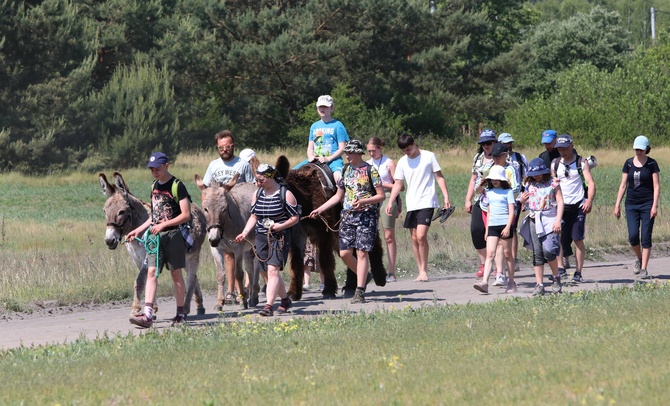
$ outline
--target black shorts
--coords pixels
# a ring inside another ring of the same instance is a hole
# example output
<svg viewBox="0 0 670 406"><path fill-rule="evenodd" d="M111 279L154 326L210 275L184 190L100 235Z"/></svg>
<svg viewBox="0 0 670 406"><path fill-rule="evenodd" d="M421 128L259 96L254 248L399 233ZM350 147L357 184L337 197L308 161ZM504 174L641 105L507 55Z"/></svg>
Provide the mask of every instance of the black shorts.
<svg viewBox="0 0 670 406"><path fill-rule="evenodd" d="M159 264L158 271L161 272L163 267L166 266L168 270L173 271L179 269L183 269L185 266L185 260L186 250L183 237L179 229L174 229L159 233L160 238L159 249ZM156 254L148 254L147 259L149 267L156 267Z"/></svg>
<svg viewBox="0 0 670 406"><path fill-rule="evenodd" d="M268 238L267 234L257 234L255 239L256 253L260 259L264 269L267 270L267 265L273 265L280 269L283 269L287 259L289 250L291 243L291 234L288 232L282 232L280 233L275 233L270 237L268 245ZM279 234L283 234L283 240L279 239Z"/></svg>
<svg viewBox="0 0 670 406"><path fill-rule="evenodd" d="M503 239L510 239L514 236L515 232L515 227L511 227L509 235L506 237L502 237L501 233L506 226L507 225L500 225L498 226L489 226L488 229L488 237L497 237Z"/></svg>
<svg viewBox="0 0 670 406"><path fill-rule="evenodd" d="M434 212L434 208L426 208L407 212L404 222L403 227L406 228L417 228L418 225L423 225L430 226Z"/></svg>

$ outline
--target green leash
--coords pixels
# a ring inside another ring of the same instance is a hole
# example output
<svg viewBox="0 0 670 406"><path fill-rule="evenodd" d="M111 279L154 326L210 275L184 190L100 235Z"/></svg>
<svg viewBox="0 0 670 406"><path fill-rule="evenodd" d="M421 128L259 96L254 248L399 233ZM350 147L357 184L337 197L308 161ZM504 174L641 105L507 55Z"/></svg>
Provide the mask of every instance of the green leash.
<svg viewBox="0 0 670 406"><path fill-rule="evenodd" d="M143 244L147 255L152 254L156 254L156 268L155 275L157 279L159 275L160 265L159 253L160 247L160 235L158 234L154 235L149 232L150 228L145 231L144 238L137 237L136 240Z"/></svg>

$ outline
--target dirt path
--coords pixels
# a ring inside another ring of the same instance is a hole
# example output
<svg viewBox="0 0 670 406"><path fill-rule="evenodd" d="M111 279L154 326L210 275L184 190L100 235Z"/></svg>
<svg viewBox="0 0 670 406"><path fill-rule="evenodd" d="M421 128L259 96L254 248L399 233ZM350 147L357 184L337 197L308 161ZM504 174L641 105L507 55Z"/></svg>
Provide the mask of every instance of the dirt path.
<svg viewBox="0 0 670 406"><path fill-rule="evenodd" d="M46 308L32 314L8 314L0 318L0 349L7 349L22 346L34 346L56 343L72 342L81 337L92 339L105 335L141 334L145 330L137 328L128 322L130 303L111 303L102 305L87 306L83 305L63 308ZM361 311L371 312L381 309L453 304L487 302L510 296L504 293L503 288L491 287L488 296L474 290L472 286L475 280L472 273L431 278L430 282L414 282L410 279L387 284L386 288L369 285L366 297L369 303L353 306L348 299L323 300L320 293L313 291L305 293L303 300L294 303L291 316L275 316L269 319L305 316L314 316L328 312ZM632 259L624 261L587 262L583 273L587 283L563 287L565 293L583 289L602 289L633 284ZM189 316L189 324L193 326L206 325L248 316L256 317L263 304L248 310L239 310L237 306L228 306L220 316L212 311L215 300L214 295L206 295L205 302L208 313L201 316ZM174 316L175 303L171 298L159 299L158 319L154 326L159 330L170 328L169 319ZM535 285L531 267L525 266L517 277L518 292L515 296L530 297ZM669 258L652 258L648 267L652 270L664 271ZM670 275L654 273L655 281L668 281Z"/></svg>

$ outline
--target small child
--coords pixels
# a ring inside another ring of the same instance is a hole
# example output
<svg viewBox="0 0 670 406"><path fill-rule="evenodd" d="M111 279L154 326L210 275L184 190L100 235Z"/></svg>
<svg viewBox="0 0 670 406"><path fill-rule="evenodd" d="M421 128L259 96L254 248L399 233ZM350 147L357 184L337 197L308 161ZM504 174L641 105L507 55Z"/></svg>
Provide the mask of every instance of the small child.
<svg viewBox="0 0 670 406"><path fill-rule="evenodd" d="M499 241L502 245L509 272L506 293L515 293L517 289L514 279L514 259L512 253L512 230L514 219L515 200L513 191L505 174L505 169L499 165L494 165L485 179L480 183L478 193L485 193L489 204L488 217L488 224L486 242L486 256L483 279L474 284L474 288L483 293L488 293L488 282Z"/></svg>
<svg viewBox="0 0 670 406"><path fill-rule="evenodd" d="M550 171L546 166L542 158L534 158L529 164L529 169L523 181L526 190L519 196L519 200L530 213L523 221L520 232L533 252L533 263L536 280L536 286L533 292L534 296L546 294L543 282L544 262L548 263L553 275L552 291L559 294L562 290L561 279L559 274L557 258L560 252L560 241L559 237L564 206L561 189L557 178L552 179Z"/></svg>

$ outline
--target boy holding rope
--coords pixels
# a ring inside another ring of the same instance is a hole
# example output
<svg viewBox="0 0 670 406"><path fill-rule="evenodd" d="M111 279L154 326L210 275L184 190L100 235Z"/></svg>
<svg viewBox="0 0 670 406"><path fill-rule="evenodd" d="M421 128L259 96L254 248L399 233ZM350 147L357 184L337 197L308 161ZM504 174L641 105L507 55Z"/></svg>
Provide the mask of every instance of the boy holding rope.
<svg viewBox="0 0 670 406"><path fill-rule="evenodd" d="M158 275L165 264L170 271L174 286L174 293L177 306L177 315L172 320L172 325L184 323L187 319L184 313L185 291L185 284L181 270L185 267L185 257L186 251L184 239L178 225L190 221L190 197L184 184L168 172L168 156L161 152L155 152L150 156L147 167L151 172L156 181L151 194L151 214L145 223L128 233L126 238L129 242L148 231L145 238L154 249L147 251L149 265L145 290L144 314L137 316L132 316L129 322L143 328L150 328L153 323L153 304L156 296ZM177 186L178 204L172 194L173 182L178 182Z"/></svg>
<svg viewBox="0 0 670 406"><path fill-rule="evenodd" d="M376 169L361 158L365 150L362 142L358 140L351 140L346 145L344 151L349 162L343 170L342 177L338 182L337 193L317 209L313 210L309 217L315 217L344 200L339 237L340 256L348 268L356 271L357 279L357 288L350 303L366 303L364 293L369 271L369 253L373 248L378 229L379 205L385 198L381 180Z"/></svg>

